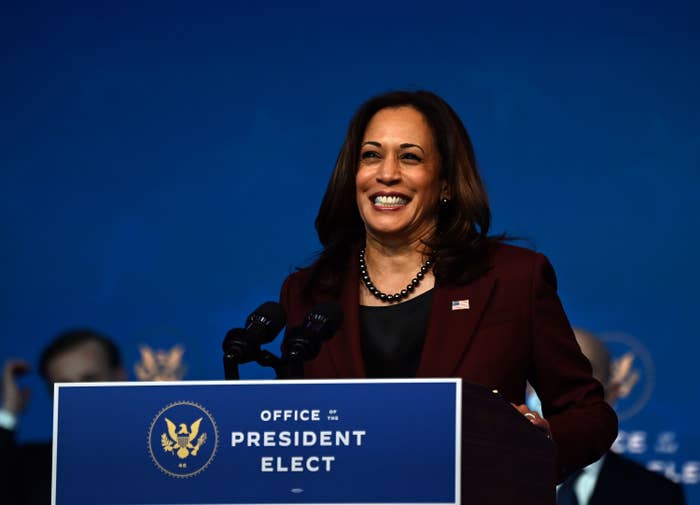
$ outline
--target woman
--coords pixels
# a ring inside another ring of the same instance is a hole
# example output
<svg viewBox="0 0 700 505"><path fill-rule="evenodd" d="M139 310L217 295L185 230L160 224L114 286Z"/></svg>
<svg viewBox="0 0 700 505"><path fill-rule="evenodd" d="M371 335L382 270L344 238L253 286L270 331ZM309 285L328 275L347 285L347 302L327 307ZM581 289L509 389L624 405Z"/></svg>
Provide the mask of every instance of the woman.
<svg viewBox="0 0 700 505"><path fill-rule="evenodd" d="M468 134L454 110L434 93L420 92L393 92L373 98L360 107L351 123L315 223L323 250L315 264L286 278L280 298L291 326L299 324L308 310L321 300L337 299L344 310L344 324L333 338L324 345L318 357L305 365L306 378L401 377L459 377L497 390L556 443L559 479L601 457L614 441L618 424L614 413L604 401L602 387L591 376L590 365L580 351L556 293L555 273L544 255L503 243L503 239L489 236L490 210ZM542 402L545 420L523 406L526 380L534 386Z"/></svg>

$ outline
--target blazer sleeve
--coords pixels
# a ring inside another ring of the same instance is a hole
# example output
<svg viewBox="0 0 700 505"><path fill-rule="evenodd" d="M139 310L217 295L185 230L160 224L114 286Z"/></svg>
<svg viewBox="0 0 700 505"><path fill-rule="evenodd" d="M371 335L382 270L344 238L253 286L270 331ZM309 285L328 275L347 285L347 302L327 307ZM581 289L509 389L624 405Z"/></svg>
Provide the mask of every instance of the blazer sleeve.
<svg viewBox="0 0 700 505"><path fill-rule="evenodd" d="M287 318L286 327L293 327L301 324L306 314L311 308L310 302L302 298L302 286L305 280L305 272L299 271L288 276L284 281L280 291L279 302L283 309Z"/></svg>
<svg viewBox="0 0 700 505"><path fill-rule="evenodd" d="M557 283L554 271L548 260L542 254L536 254L532 279L531 312L533 359L530 380L542 403L543 413L550 424L553 439L557 447L557 465L559 482L574 471L595 461L609 450L617 434L617 418L612 408L605 402L603 389L600 383L593 378L590 363L581 352L557 294Z"/></svg>

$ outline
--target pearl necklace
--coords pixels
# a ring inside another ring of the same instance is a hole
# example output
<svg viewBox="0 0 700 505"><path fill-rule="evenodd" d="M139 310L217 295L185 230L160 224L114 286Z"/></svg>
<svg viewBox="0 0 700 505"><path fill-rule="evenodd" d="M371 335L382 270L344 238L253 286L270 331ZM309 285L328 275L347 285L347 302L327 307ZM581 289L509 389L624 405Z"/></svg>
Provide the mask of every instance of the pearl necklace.
<svg viewBox="0 0 700 505"><path fill-rule="evenodd" d="M367 269L365 261L365 249L361 248L359 256L360 275L363 282L368 291L376 298L384 302L391 303L398 302L408 297L410 293L414 291L426 274L433 267L433 258L429 258L421 267L419 271L406 287L406 288L395 294L387 294L382 292L375 287L370 278Z"/></svg>

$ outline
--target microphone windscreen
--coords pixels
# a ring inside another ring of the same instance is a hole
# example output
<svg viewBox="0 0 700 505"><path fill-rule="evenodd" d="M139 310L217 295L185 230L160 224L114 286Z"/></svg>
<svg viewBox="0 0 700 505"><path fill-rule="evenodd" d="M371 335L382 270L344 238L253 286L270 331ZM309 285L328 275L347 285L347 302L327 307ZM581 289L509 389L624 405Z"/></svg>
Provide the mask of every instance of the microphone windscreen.
<svg viewBox="0 0 700 505"><path fill-rule="evenodd" d="M319 340L323 341L329 339L341 325L343 320L343 314L340 306L337 302L329 301L317 304L309 313L306 318L305 326L318 334Z"/></svg>
<svg viewBox="0 0 700 505"><path fill-rule="evenodd" d="M260 331L259 336L262 344L271 342L286 324L286 316L284 310L278 302L269 301L262 304L247 317L246 328Z"/></svg>

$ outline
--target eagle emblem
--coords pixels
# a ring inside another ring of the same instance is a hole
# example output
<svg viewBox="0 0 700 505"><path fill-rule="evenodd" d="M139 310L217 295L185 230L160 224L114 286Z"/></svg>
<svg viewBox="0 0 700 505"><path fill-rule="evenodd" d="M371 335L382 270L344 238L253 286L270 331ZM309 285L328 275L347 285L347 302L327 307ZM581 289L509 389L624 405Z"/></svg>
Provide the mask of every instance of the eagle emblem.
<svg viewBox="0 0 700 505"><path fill-rule="evenodd" d="M643 409L650 399L655 383L655 368L652 355L643 343L632 336L624 333L603 333L601 338L614 358L611 363L610 390L614 392L615 408L619 420L624 421L635 415Z"/></svg>
<svg viewBox="0 0 700 505"><path fill-rule="evenodd" d="M167 427L167 434L162 432L161 441L161 446L165 452L175 455L180 459L184 459L191 455L196 457L201 447L206 441L206 433L202 433L197 439L202 421L201 417L190 425L189 430L186 423L180 423L179 426L166 417L165 420Z"/></svg>
<svg viewBox="0 0 700 505"><path fill-rule="evenodd" d="M634 353L630 351L624 354L619 358L615 360L612 366L612 374L611 383L617 386L619 389L618 393L621 398L625 398L630 395L631 391L640 379L640 372L633 368L635 357Z"/></svg>
<svg viewBox="0 0 700 505"><path fill-rule="evenodd" d="M182 380L186 371L186 367L183 362L184 348L178 344L169 350L154 350L148 346L144 345L140 347L141 361L135 365L135 372L138 379L142 381L175 381Z"/></svg>

